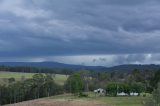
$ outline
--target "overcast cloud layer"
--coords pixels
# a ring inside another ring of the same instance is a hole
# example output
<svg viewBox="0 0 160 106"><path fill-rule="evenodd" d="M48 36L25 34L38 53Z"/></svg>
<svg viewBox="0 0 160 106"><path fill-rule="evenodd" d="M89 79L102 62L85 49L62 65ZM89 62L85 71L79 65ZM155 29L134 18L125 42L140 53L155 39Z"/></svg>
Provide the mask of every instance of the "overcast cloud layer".
<svg viewBox="0 0 160 106"><path fill-rule="evenodd" d="M0 0L0 57L1 61L57 61L61 62L70 63L90 65L100 65L109 66L121 64L135 63L142 64L160 63L160 2L159 0Z"/></svg>

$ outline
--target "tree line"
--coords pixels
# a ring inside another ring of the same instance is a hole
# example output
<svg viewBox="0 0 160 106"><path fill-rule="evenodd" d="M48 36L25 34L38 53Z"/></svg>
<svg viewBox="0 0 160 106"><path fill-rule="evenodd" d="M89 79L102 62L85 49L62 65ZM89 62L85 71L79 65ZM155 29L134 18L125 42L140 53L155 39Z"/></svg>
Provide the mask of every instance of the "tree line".
<svg viewBox="0 0 160 106"><path fill-rule="evenodd" d="M69 75L75 72L73 71L75 70L67 69L58 69L54 68L56 69L52 68L40 68L36 67L24 66L0 66L0 71L16 72L20 72L35 73L47 73L62 74Z"/></svg>

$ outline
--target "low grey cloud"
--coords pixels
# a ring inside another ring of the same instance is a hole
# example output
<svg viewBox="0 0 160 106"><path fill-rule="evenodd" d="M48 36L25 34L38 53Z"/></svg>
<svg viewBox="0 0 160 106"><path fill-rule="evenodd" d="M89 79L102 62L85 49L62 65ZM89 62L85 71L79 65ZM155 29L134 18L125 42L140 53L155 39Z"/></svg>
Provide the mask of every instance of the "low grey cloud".
<svg viewBox="0 0 160 106"><path fill-rule="evenodd" d="M145 59L145 54L152 54L152 55L160 53L159 40L160 42L160 15L159 0L120 0L122 1L114 0L48 0L16 0L12 1L8 0L0 0L0 58L5 61L12 61L22 57L24 62L27 56L31 60L39 58L46 58L49 56L55 57L58 56L74 56L93 55L117 55L114 58L120 58L113 62L112 63L113 58L108 60L103 58L96 59L95 63L96 65L96 61L109 61L112 65L116 62L116 64L124 63L132 61L134 62L139 61L136 63L143 63ZM141 54L138 57L133 54ZM92 64L94 57L92 60L88 59ZM153 57L152 62L157 59ZM120 55L125 55L124 57L118 56ZM125 57L127 53L128 57Z"/></svg>

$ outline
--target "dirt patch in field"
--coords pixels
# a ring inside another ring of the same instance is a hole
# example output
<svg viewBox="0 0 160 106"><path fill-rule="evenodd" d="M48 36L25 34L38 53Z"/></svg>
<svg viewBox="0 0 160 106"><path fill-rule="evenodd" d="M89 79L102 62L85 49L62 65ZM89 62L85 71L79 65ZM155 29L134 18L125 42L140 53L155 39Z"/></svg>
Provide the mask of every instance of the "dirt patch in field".
<svg viewBox="0 0 160 106"><path fill-rule="evenodd" d="M5 105L6 106L109 106L107 105L106 105L100 102L92 100L86 101L88 100L79 100L65 99L45 99L47 100L43 99L38 99L40 100L35 100L31 101L23 102L15 104Z"/></svg>

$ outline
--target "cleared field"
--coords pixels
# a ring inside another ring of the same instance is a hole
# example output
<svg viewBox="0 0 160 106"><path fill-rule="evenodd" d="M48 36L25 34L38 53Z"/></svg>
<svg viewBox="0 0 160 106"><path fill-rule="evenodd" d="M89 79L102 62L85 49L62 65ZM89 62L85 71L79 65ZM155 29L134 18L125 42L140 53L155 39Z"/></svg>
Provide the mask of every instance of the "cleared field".
<svg viewBox="0 0 160 106"><path fill-rule="evenodd" d="M29 73L15 72L0 72L0 78L13 78L11 77L16 78L21 78L23 76L26 78L30 78L36 73Z"/></svg>
<svg viewBox="0 0 160 106"><path fill-rule="evenodd" d="M143 101L148 100L151 98L149 97L140 97L142 96L138 97L108 97L100 96L94 97L96 96L92 93L89 93L89 97L85 98L81 98L68 94L63 95L55 96L48 98L41 99L29 101L19 103L15 104L7 105L5 106L143 106Z"/></svg>
<svg viewBox="0 0 160 106"><path fill-rule="evenodd" d="M26 78L30 78L36 73L29 73L15 72L0 72L0 84L5 84L6 83L8 78L15 78L17 82L18 81L19 81L23 78L28 79ZM54 79L56 83L61 84L61 85L65 83L64 82L67 80L68 76L65 75L55 74L55 75Z"/></svg>
<svg viewBox="0 0 160 106"><path fill-rule="evenodd" d="M142 106L143 104L142 105L143 101L145 101L146 98L142 97L104 97L99 100L102 101L108 104L110 104L116 106Z"/></svg>
<svg viewBox="0 0 160 106"><path fill-rule="evenodd" d="M129 97L113 97L99 96L95 96L95 94L93 93L88 93L89 97L87 98L82 98L76 97L72 95L63 95L51 97L53 99L58 99L56 98L61 99L65 99L78 100L76 99L80 100L78 99L84 100L86 100L93 101L91 100L95 101L95 100L103 103L107 105L108 106L143 106L143 103L146 101L150 101L151 99L150 95L149 95L146 97L139 96Z"/></svg>

